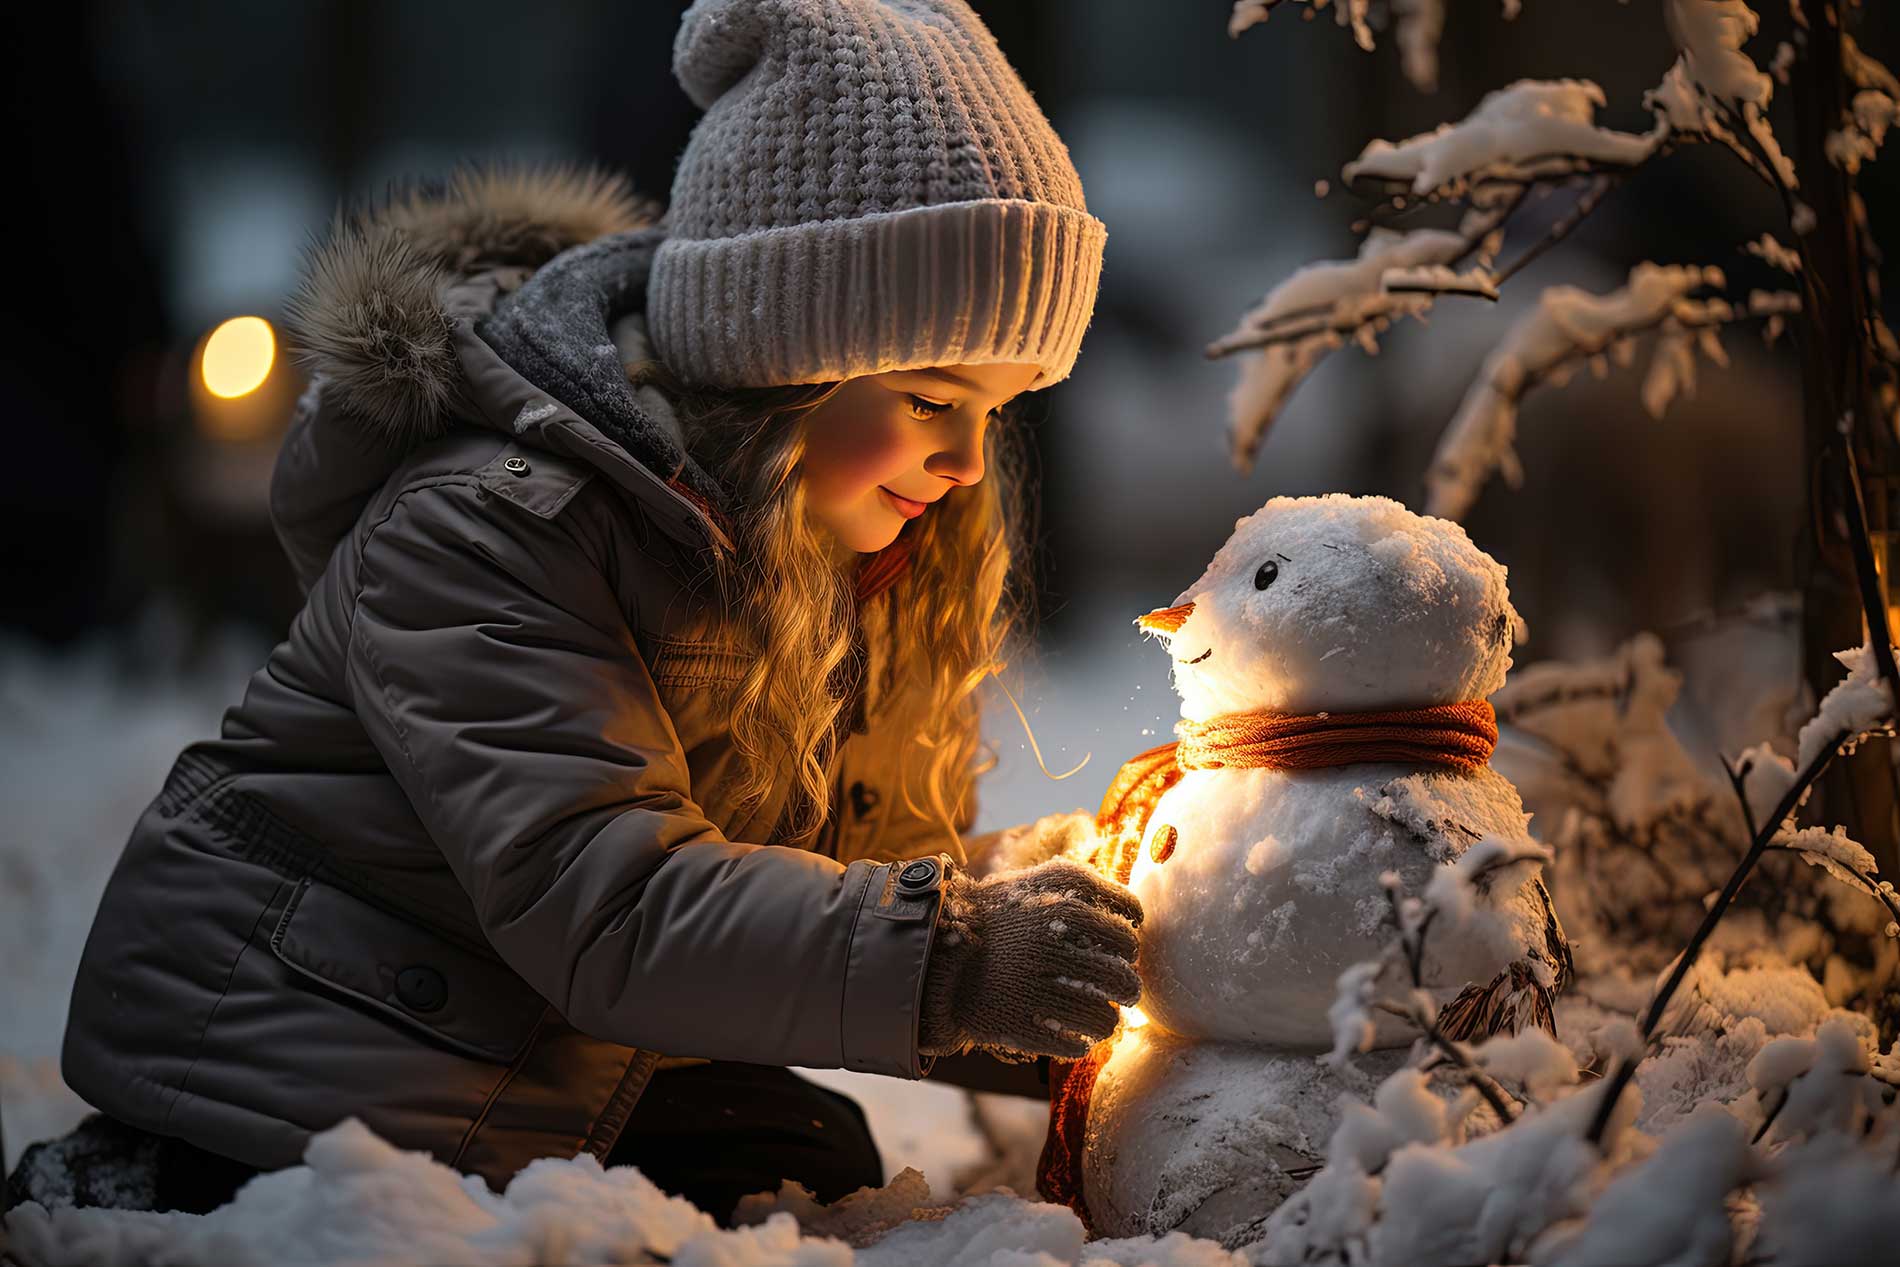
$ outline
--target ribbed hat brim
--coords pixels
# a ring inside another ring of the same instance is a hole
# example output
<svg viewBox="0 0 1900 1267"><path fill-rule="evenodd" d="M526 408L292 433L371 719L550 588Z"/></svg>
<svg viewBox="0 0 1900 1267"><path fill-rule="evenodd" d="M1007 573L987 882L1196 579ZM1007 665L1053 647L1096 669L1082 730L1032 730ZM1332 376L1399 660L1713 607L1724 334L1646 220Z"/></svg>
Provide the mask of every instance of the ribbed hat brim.
<svg viewBox="0 0 1900 1267"><path fill-rule="evenodd" d="M1008 362L1038 364L1042 371L1031 387L1043 387L1068 376L1094 308L1106 234L1105 225L1083 210L1036 202L990 198L783 227L712 240L667 239L655 255L648 291L648 319L658 353L671 370L689 381L732 387L812 383L925 366Z"/></svg>

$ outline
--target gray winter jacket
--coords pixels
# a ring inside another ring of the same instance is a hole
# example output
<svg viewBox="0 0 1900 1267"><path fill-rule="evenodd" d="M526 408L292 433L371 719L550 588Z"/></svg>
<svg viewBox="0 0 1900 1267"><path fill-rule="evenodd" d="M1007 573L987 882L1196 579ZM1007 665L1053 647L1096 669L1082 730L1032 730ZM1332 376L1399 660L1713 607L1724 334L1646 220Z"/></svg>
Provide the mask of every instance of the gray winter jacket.
<svg viewBox="0 0 1900 1267"><path fill-rule="evenodd" d="M737 761L716 692L744 669L744 656L717 637L702 582L708 551L726 548L709 504L719 493L659 417L629 394L606 323L638 301L660 230L644 227L617 184L545 172L536 177L470 177L342 231L312 262L300 322L319 374L298 408L273 481L273 516L308 600L215 739L189 747L134 830L101 902L74 988L62 1071L82 1097L123 1120L265 1168L298 1162L310 1134L354 1115L388 1139L500 1184L533 1157L608 1151L661 1054L917 1075L919 996L939 904L933 887L899 889L893 862L950 848L945 828L906 814L873 696L836 757L831 821L810 851L771 844L782 803L739 814L729 794Z"/></svg>

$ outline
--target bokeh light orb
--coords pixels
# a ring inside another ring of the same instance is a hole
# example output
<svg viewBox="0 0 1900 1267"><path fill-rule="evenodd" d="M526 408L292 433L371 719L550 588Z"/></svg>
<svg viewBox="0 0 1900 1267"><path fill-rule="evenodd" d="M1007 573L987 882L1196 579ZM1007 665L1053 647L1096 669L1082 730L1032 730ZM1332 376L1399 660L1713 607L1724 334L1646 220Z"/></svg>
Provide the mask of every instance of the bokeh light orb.
<svg viewBox="0 0 1900 1267"><path fill-rule="evenodd" d="M243 396L257 389L269 376L275 357L275 334L268 322L257 316L239 316L224 321L210 334L204 346L201 372L206 387L213 395L228 399Z"/></svg>

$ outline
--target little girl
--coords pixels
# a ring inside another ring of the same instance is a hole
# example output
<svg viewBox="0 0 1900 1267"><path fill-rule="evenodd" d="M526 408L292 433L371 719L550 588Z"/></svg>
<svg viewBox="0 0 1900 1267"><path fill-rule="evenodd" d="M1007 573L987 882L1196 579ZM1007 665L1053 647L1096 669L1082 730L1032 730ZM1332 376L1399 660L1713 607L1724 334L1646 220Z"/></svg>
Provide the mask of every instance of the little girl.
<svg viewBox="0 0 1900 1267"><path fill-rule="evenodd" d="M1103 241L1063 145L963 0L698 0L682 19L674 72L705 114L682 157L664 222L646 226L619 181L580 172L473 172L345 224L313 259L292 316L314 376L277 463L272 512L307 602L214 741L187 748L135 829L101 902L74 989L62 1071L100 1114L24 1159L8 1198L205 1211L257 1172L298 1163L312 1135L347 1118L500 1187L529 1159L582 1153L630 1165L724 1219L738 1196L796 1178L827 1201L882 1177L861 1113L784 1066L840 1067L917 1078L940 1053L1080 1056L1138 995L1134 899L1063 857L976 876L959 837L972 820L978 685L998 661L1015 518L1010 402L1069 374L1095 298Z"/></svg>

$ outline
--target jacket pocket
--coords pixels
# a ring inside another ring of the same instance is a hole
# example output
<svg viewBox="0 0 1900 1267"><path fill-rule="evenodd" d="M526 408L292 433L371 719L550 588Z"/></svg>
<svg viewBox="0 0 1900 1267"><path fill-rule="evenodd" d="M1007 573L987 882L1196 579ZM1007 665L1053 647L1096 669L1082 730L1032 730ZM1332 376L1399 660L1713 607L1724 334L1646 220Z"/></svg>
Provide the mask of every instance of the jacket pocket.
<svg viewBox="0 0 1900 1267"><path fill-rule="evenodd" d="M548 1004L537 992L497 958L463 948L411 922L331 886L304 879L291 899L270 940L273 954L296 973L438 1043L475 1058L509 1064L524 1050Z"/></svg>

